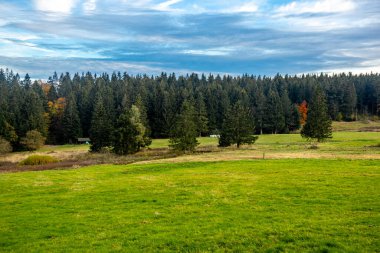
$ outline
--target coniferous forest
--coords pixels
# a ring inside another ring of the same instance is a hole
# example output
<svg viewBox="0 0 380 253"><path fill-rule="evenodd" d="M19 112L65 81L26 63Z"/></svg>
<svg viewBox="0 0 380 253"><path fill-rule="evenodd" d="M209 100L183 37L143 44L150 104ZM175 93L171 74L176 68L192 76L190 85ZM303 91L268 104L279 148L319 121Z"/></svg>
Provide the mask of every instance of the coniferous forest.
<svg viewBox="0 0 380 253"><path fill-rule="evenodd" d="M238 103L251 111L256 134L265 133L288 133L299 129L303 120L303 113L316 87L320 87L325 92L329 117L333 120L353 121L361 118L378 117L380 113L380 74L354 75L350 74L328 75L322 74L318 75L284 76L267 77L246 75L238 76L200 75L194 74L183 76L162 73L158 76L137 75L133 76L119 73L96 75L89 73L72 75L68 73L50 76L47 82L33 81L29 75L22 77L12 71L0 69L0 136L10 142L15 150L23 150L23 139L30 130L37 130L46 140L47 144L57 144L76 143L79 137L89 137L97 135L102 141L101 146L108 146L115 137L116 127L128 119L122 115L138 115L140 127L144 127L141 146L149 142L144 140L150 138L164 138L169 137L184 103L192 105L194 122L198 137L219 133L227 116L233 106Z"/></svg>

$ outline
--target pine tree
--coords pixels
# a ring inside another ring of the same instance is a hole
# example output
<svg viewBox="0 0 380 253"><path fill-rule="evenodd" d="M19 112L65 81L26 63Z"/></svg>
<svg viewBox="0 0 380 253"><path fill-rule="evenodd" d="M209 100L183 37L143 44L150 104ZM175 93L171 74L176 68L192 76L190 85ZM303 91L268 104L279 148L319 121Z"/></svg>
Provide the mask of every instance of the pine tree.
<svg viewBox="0 0 380 253"><path fill-rule="evenodd" d="M67 103L63 113L62 124L64 132L63 133L64 138L66 143L74 143L76 142L78 137L80 137L81 133L81 126L80 122L79 115L75 98L73 94L70 94L67 100Z"/></svg>
<svg viewBox="0 0 380 253"><path fill-rule="evenodd" d="M181 112L177 117L174 128L171 133L171 137L169 141L169 146L175 150L180 151L190 151L190 152L194 151L197 145L199 144L196 138L198 134L197 133L197 128L195 122L195 110L193 105L189 101L185 100L182 105Z"/></svg>
<svg viewBox="0 0 380 253"><path fill-rule="evenodd" d="M332 138L332 128L331 124L332 124L331 120L328 114L328 110L325 95L323 90L318 86L314 91L312 98L309 104L308 111L307 120L301 131L301 136L306 139L311 140L315 139L320 143L328 138Z"/></svg>
<svg viewBox="0 0 380 253"><path fill-rule="evenodd" d="M250 111L248 107L241 105L243 104L239 101L233 105L228 112L224 121L219 142L219 146L224 147L230 146L236 144L238 149L242 144L252 144L256 141L258 137L253 135L255 127L254 126L254 120Z"/></svg>
<svg viewBox="0 0 380 253"><path fill-rule="evenodd" d="M108 113L103 105L103 100L100 94L96 101L92 118L91 125L90 133L91 147L91 151L96 152L100 151L103 147L107 147L111 146L112 142L112 135L113 129Z"/></svg>

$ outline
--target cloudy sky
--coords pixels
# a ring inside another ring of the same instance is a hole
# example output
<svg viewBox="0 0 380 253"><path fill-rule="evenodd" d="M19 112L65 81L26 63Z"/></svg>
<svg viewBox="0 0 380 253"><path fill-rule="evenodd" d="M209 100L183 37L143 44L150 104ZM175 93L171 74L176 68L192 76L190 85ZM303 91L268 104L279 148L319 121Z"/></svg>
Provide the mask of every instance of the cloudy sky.
<svg viewBox="0 0 380 253"><path fill-rule="evenodd" d="M163 71L181 74L193 72L239 74L273 75L277 73L289 74L351 71L355 73L380 72L380 0L303 0L299 1L289 0L128 0L18 0L9 1L0 0L0 68L9 68L23 75L28 72L34 78L46 78L54 72L101 72L126 71L132 74L142 73L157 74Z"/></svg>

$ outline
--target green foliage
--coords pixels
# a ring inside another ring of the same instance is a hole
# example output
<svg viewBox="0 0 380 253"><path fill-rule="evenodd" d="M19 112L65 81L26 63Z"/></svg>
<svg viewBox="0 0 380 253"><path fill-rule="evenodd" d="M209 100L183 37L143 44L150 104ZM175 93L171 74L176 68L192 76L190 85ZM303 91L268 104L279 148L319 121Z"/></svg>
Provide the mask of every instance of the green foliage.
<svg viewBox="0 0 380 253"><path fill-rule="evenodd" d="M292 105L299 104L304 100L310 101L315 86L319 85L327 95L328 114L333 120L340 119L350 121L363 117L373 120L375 115L380 115L380 74L354 75L350 74L326 75L281 76L269 77L243 75L239 76L201 75L194 74L176 77L176 75L163 73L157 76L149 76L145 75L131 76L126 73L120 73L93 75L91 73L75 74L71 77L69 73L64 73L59 77L56 72L46 85L36 81L32 83L29 74L23 79L12 71L0 69L0 134L10 142L15 150L21 149L20 140L28 131L35 129L48 138L48 144L62 144L74 142L78 136L88 137L92 135L95 142L92 150L98 150L103 146L110 146L112 142L113 125L125 108L129 108L134 104L139 108L147 135L156 138L167 138L173 127L178 113L184 100L192 101L195 109L195 123L198 136L205 136L210 133L220 132L229 107L239 100L243 100L253 113L255 120L256 133L285 133L298 130L297 114ZM102 99L103 116L100 116L99 107L95 108L99 95Z"/></svg>
<svg viewBox="0 0 380 253"><path fill-rule="evenodd" d="M278 93L277 90L271 88L268 93L268 96L266 102L265 112L263 116L263 128L266 133L270 133L275 134L280 133L284 130L285 126L285 117L283 111L284 111L282 103Z"/></svg>
<svg viewBox="0 0 380 253"><path fill-rule="evenodd" d="M28 157L19 163L21 164L19 165L42 165L51 163L55 163L59 161L55 158L47 155L32 155Z"/></svg>
<svg viewBox="0 0 380 253"><path fill-rule="evenodd" d="M307 120L301 131L301 136L306 139L311 140L316 139L319 143L329 138L332 138L332 122L328 114L328 112L325 95L323 91L319 86L314 91L313 96L309 105L308 109Z"/></svg>
<svg viewBox="0 0 380 253"><path fill-rule="evenodd" d="M67 100L67 102L63 113L62 122L62 126L64 130L64 131L63 135L65 139L65 143L75 143L77 142L77 138L81 136L81 125L75 97L74 97L72 93Z"/></svg>
<svg viewBox="0 0 380 253"><path fill-rule="evenodd" d="M90 149L94 152L100 151L102 147L107 147L112 145L112 137L113 127L111 124L111 120L108 113L103 105L103 98L99 95L95 104L94 113L92 117L90 133L91 145Z"/></svg>
<svg viewBox="0 0 380 253"><path fill-rule="evenodd" d="M184 101L182 105L181 112L178 116L171 134L170 142L169 146L175 150L180 151L188 151L193 152L199 144L196 138L198 134L197 131L197 127L195 123L196 119L195 118L195 113L194 106L188 101Z"/></svg>
<svg viewBox="0 0 380 253"><path fill-rule="evenodd" d="M252 144L259 138L253 135L254 133L254 120L251 112L248 107L244 106L241 102L236 102L228 112L222 127L221 133L219 141L219 146L224 147L230 146L236 144L238 148L244 144Z"/></svg>
<svg viewBox="0 0 380 253"><path fill-rule="evenodd" d="M205 136L208 131L208 122L206 105L205 104L204 99L201 93L197 95L197 96L195 104L196 116L195 121L196 119L196 124L198 136Z"/></svg>
<svg viewBox="0 0 380 253"><path fill-rule="evenodd" d="M35 130L32 130L27 132L25 137L21 139L21 143L26 149L31 151L36 150L40 148L44 145L46 139L39 131Z"/></svg>
<svg viewBox="0 0 380 253"><path fill-rule="evenodd" d="M19 127L20 127L18 134L20 136L24 135L29 131L34 129L41 133L43 136L47 136L48 127L47 122L45 115L45 111L43 101L36 92L31 89L25 91L25 95L23 101L21 102Z"/></svg>
<svg viewBox="0 0 380 253"><path fill-rule="evenodd" d="M300 120L300 113L296 104L293 104L291 108L291 116L288 127L290 131L294 131L300 129L301 125Z"/></svg>
<svg viewBox="0 0 380 253"><path fill-rule="evenodd" d="M125 110L123 114L121 114L117 122L115 130L115 134L113 148L114 152L121 155L136 153L143 147L149 146L151 144L151 140L147 134L147 130L143 123L142 117L140 111L138 107L133 104L130 110Z"/></svg>
<svg viewBox="0 0 380 253"><path fill-rule="evenodd" d="M2 154L12 152L12 147L9 141L8 141L1 136L0 137L0 154Z"/></svg>
<svg viewBox="0 0 380 253"><path fill-rule="evenodd" d="M8 122L4 120L2 123L0 121L0 136L3 136L6 140L10 142L14 142L17 141L18 137L15 130L13 126L11 126Z"/></svg>

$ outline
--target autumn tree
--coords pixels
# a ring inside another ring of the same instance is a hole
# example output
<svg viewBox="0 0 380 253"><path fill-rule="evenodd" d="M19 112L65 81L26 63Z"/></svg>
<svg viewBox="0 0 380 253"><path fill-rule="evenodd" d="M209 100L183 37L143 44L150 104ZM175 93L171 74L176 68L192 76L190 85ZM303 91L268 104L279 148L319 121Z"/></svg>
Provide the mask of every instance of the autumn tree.
<svg viewBox="0 0 380 253"><path fill-rule="evenodd" d="M304 99L303 101L298 107L298 109L300 117L300 123L302 126L306 123L307 117L308 108L307 107L307 103Z"/></svg>

